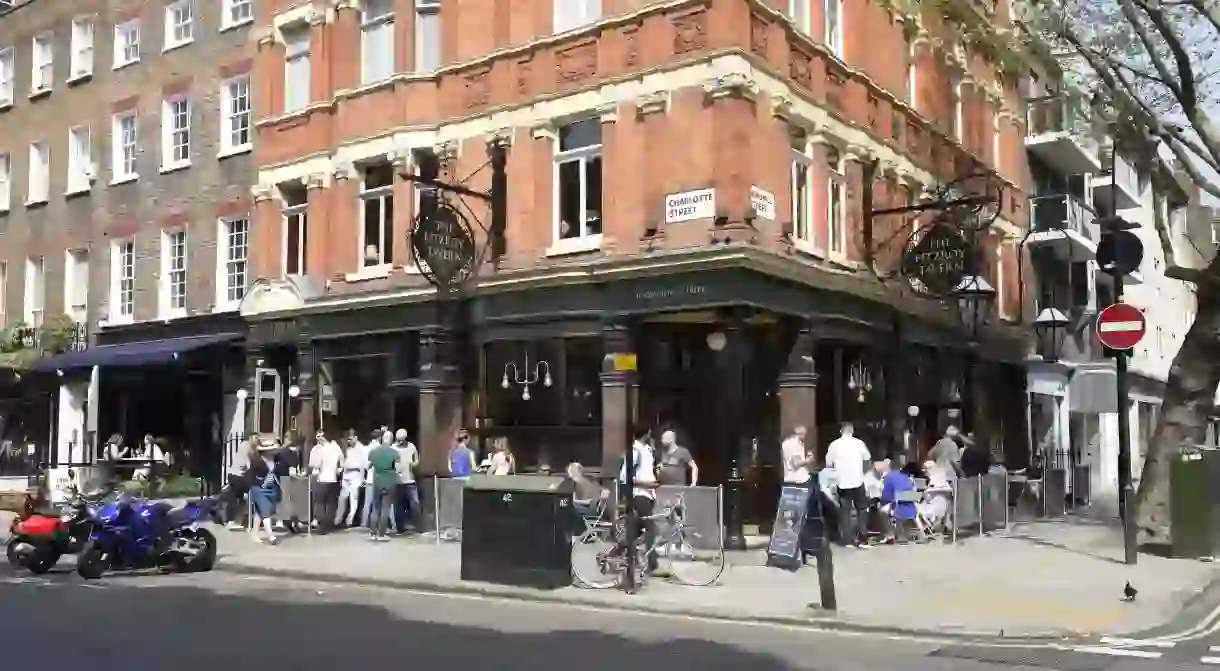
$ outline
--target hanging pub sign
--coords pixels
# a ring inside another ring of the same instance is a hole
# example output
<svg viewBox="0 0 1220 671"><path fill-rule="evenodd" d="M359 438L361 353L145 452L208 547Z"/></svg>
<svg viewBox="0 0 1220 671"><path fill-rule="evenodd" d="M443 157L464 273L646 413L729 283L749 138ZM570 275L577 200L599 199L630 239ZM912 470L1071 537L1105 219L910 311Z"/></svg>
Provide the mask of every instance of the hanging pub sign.
<svg viewBox="0 0 1220 671"><path fill-rule="evenodd" d="M442 201L438 203L428 217L417 217L410 240L415 259L421 273L432 285L439 287L449 287L463 282L469 278L472 272L476 254L474 238L465 217L449 204Z"/></svg>
<svg viewBox="0 0 1220 671"><path fill-rule="evenodd" d="M960 231L944 223L932 223L916 233L903 259L902 269L904 275L917 292L938 296L948 295L959 286L968 273L969 243Z"/></svg>

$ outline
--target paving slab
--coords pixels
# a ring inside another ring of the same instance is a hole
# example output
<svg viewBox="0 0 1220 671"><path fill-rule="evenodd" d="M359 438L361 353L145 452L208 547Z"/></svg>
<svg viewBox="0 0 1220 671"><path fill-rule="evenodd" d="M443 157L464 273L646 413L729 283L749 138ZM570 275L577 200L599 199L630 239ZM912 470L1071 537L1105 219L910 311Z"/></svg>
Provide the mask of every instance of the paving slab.
<svg viewBox="0 0 1220 671"><path fill-rule="evenodd" d="M953 544L879 546L866 550L836 549L834 562L838 609L834 614L809 607L818 600L817 574L812 566L794 573L767 567L761 550L730 554L730 566L717 585L698 589L654 580L639 594L574 588L546 591L461 581L459 544L419 538L372 544L360 531L288 538L275 547L256 544L244 532L222 532L220 570L445 592L450 591L729 619L762 620L968 637L1051 638L1137 633L1170 623L1210 585L1220 579L1220 565L1143 555L1137 566L1125 566L1111 526L1053 522L1018 524L1005 533L965 539ZM1141 591L1135 603L1122 601L1122 587L1128 580Z"/></svg>

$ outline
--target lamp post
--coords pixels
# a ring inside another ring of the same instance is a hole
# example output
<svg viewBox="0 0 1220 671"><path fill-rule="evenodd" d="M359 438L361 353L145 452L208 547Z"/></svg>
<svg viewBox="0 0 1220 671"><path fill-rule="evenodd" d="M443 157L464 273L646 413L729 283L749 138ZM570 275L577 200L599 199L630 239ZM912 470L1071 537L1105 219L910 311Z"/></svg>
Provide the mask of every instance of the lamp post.
<svg viewBox="0 0 1220 671"><path fill-rule="evenodd" d="M977 340L979 334L989 321L992 307L996 296L996 291L986 279L979 275L968 275L962 279L952 295L957 304L957 313L963 327L967 332L971 341Z"/></svg>
<svg viewBox="0 0 1220 671"><path fill-rule="evenodd" d="M972 409L970 414L971 430L978 433L981 427L977 426L979 414L978 386L974 382L973 375L977 375L976 357L974 348L978 343L980 333L990 320L991 310L996 297L996 290L982 275L966 275L955 289L951 296L957 303L957 315L968 337L970 348L966 356L967 365L963 375L963 381L967 392L966 397ZM961 421L967 420L963 415Z"/></svg>
<svg viewBox="0 0 1220 671"><path fill-rule="evenodd" d="M1039 353L1044 361L1050 363L1057 362L1068 331L1071 321L1064 313L1054 307L1048 307L1039 312L1033 322L1033 326L1037 340Z"/></svg>

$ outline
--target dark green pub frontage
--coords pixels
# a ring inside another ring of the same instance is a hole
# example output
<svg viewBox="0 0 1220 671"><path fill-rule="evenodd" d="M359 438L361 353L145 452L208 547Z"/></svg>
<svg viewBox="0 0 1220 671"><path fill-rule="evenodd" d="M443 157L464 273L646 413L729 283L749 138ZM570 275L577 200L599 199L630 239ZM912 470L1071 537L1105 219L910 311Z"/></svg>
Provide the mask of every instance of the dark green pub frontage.
<svg viewBox="0 0 1220 671"><path fill-rule="evenodd" d="M852 422L876 456L900 452L917 457L949 423L973 432L1013 465L1027 459L1024 375L1025 343L1017 327L999 324L986 328L971 350L944 303L917 298L858 273L824 270L748 247L724 247L496 274L456 299L439 300L435 290L417 285L352 297L312 296L287 280L256 283L242 308L249 326L246 342L246 419L250 431L312 435L320 423L331 436L351 428L364 435L380 426L406 429L421 448L423 470L441 473L456 430L468 427L480 448L495 436L507 438L522 473L548 465L557 472L574 460L609 477L630 440L631 425L674 430L699 464L700 484L723 485L739 499L746 523L767 527L781 479L780 442L795 425L806 426L820 456L843 420ZM611 353L637 354L636 393L627 393L628 377L613 370Z"/></svg>

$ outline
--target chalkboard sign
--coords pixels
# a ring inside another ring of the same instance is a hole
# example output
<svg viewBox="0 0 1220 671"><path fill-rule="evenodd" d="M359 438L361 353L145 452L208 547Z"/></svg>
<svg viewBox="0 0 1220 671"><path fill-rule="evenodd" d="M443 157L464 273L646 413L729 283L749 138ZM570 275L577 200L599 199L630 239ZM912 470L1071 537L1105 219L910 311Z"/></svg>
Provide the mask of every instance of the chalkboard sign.
<svg viewBox="0 0 1220 671"><path fill-rule="evenodd" d="M786 485L782 487L776 511L772 534L767 549L768 565L794 570L798 569L802 564L802 546L808 546L808 534L803 533L806 522L812 522L820 529L821 508L818 494L812 486ZM806 520L811 508L817 520Z"/></svg>

